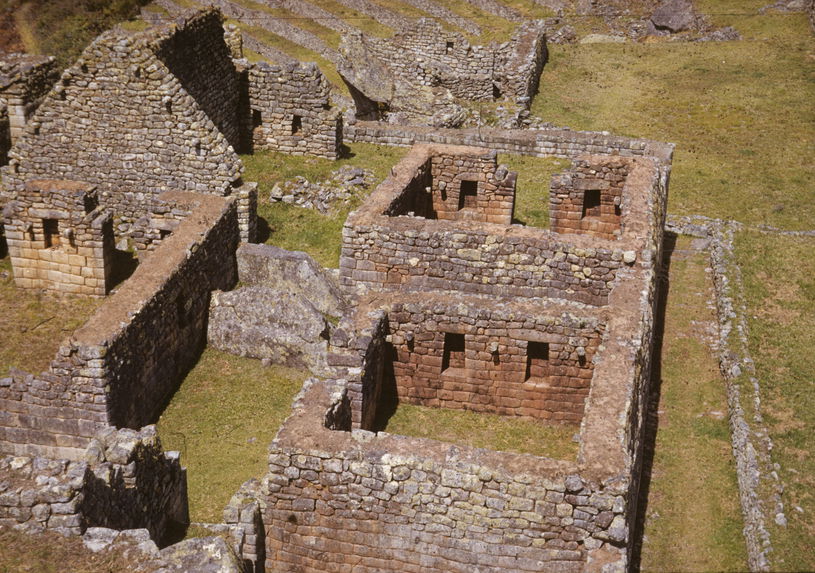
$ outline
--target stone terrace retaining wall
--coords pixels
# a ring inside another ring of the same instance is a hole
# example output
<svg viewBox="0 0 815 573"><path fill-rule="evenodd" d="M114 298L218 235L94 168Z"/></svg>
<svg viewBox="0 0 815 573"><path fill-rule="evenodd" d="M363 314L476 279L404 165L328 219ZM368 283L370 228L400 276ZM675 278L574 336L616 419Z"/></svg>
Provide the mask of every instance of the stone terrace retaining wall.
<svg viewBox="0 0 815 573"><path fill-rule="evenodd" d="M149 205L157 195L166 190L184 190L221 195L229 194L243 168L227 137L220 131L219 124L229 135L237 131L237 100L219 92L238 88L221 75L235 75L223 37L219 13L206 10L178 23L132 35L114 31L103 34L87 48L76 64L66 70L55 88L50 92L11 153L10 165L2 169L6 198L13 198L29 179L66 179L86 181L98 186L100 205L111 208L120 221L128 223L150 213ZM213 110L227 103L233 107L235 117ZM176 35L189 43L182 48ZM161 59L171 62L172 71Z"/></svg>
<svg viewBox="0 0 815 573"><path fill-rule="evenodd" d="M160 540L171 522L187 523L188 519L186 500L186 475L175 452L164 453L153 426L138 431L107 429L91 442L85 461L54 460L45 458L9 457L0 458L0 526L13 526L32 531L52 530L67 535L81 535L87 528L101 526L119 529L147 528L154 540Z"/></svg>
<svg viewBox="0 0 815 573"><path fill-rule="evenodd" d="M235 251L239 241L235 200L230 198L176 193L165 197L188 207L193 212L100 308L92 318L62 345L49 370L35 376L14 370L11 377L0 380L0 452L76 459L99 429L108 425L137 428L151 422L189 367L193 364L205 342L210 290L230 288L236 281Z"/></svg>
<svg viewBox="0 0 815 573"><path fill-rule="evenodd" d="M484 147L498 151L543 157L554 157L575 158L588 154L634 156L650 156L662 161L670 161L673 153L673 145L655 141L622 137L599 132L573 131L566 129L507 130L490 128L470 129L449 129L414 126L397 126L368 121L359 121L344 127L344 135L349 141L401 146L411 146L417 143L430 143Z"/></svg>

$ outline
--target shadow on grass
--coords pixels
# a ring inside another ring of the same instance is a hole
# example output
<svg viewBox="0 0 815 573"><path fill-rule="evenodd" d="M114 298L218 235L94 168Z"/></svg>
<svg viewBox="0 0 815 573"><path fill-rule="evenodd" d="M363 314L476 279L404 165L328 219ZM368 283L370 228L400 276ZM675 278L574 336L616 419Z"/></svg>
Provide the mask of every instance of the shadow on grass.
<svg viewBox="0 0 815 573"><path fill-rule="evenodd" d="M265 218L259 216L257 217L256 238L256 243L264 244L271 238L272 230L268 222Z"/></svg>
<svg viewBox="0 0 815 573"><path fill-rule="evenodd" d="M641 564L644 523L648 504L657 433L659 424L658 411L662 380L662 352L666 310L669 288L669 275L671 260L677 240L677 234L667 231L664 237L662 264L658 277L659 287L654 324L654 337L652 353L651 378L651 385L644 414L644 423L642 431L643 450L641 456L641 465L639 489L634 510L634 521L632 529L633 542L629 567L629 571L636 572L640 571Z"/></svg>

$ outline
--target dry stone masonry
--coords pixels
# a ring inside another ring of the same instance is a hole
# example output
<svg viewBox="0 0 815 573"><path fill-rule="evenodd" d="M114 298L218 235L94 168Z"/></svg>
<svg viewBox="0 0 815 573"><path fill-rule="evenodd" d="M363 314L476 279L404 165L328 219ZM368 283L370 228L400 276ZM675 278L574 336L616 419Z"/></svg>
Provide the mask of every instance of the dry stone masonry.
<svg viewBox="0 0 815 573"><path fill-rule="evenodd" d="M420 19L408 29L389 39L370 38L359 33L344 36L340 46L341 59L338 69L353 95L358 119L385 119L402 122L409 120L440 126L458 127L466 116L454 109L453 98L478 101L508 99L527 107L538 87L539 77L547 57L545 37L542 22L531 22L520 25L510 41L500 45L472 46L461 34L445 31L434 19Z"/></svg>
<svg viewBox="0 0 815 573"><path fill-rule="evenodd" d="M562 180L583 174L597 180L607 166L621 198L617 233L607 238L579 228L565 234L501 223L430 217L440 181L449 181L451 204L487 213L489 202L461 203L459 187L476 164L495 180L495 157L479 148L417 145L345 224L341 262L342 286L355 303L331 334L329 362L335 369L334 377L308 380L272 446L269 473L261 480L258 506L263 508L268 570L342 571L352 564L361 571L624 571L627 567L639 479L643 415L649 383L653 320L666 202L668 163L652 156L578 159L568 174L554 180L553 197L561 197ZM395 394L400 402L518 416L574 426L581 436L577 460L558 460L479 449L377 432ZM476 199L488 189L475 185ZM447 177L458 166L461 177Z"/></svg>

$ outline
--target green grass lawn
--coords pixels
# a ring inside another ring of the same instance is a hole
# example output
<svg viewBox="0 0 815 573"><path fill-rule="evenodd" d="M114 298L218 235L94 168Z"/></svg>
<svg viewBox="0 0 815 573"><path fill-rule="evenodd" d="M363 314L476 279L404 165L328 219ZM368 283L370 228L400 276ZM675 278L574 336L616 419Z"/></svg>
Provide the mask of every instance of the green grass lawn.
<svg viewBox="0 0 815 573"><path fill-rule="evenodd" d="M20 289L15 286L9 257L0 259L0 333L0 377L5 376L11 366L35 374L47 369L62 342L77 328L86 322L101 303L103 299L58 294L36 289Z"/></svg>
<svg viewBox="0 0 815 573"><path fill-rule="evenodd" d="M780 571L815 571L815 454L812 449L815 431L815 326L815 238L799 238L764 235L751 230L738 234L736 243L738 262L742 270L747 308L750 352L756 363L757 373L761 388L762 412L774 445L772 452L773 461L780 464L779 474L785 488L783 498L788 526L782 527L770 522L772 542L775 550L770 556L773 569Z"/></svg>
<svg viewBox="0 0 815 573"><path fill-rule="evenodd" d="M388 421L384 431L395 434L426 438L476 447L518 453L524 453L564 460L576 460L578 445L572 438L579 430L578 426L550 425L541 422L462 410L441 409L405 404L400 404Z"/></svg>
<svg viewBox="0 0 815 573"><path fill-rule="evenodd" d="M261 234L264 235L264 224L268 229L268 237L262 237L268 243L290 250L298 250L307 252L325 267L336 268L339 263L342 227L349 212L358 206L362 197L358 197L348 205L338 208L336 212L325 216L317 211L279 202L272 203L269 199L269 194L274 185L300 174L313 182L328 178L332 172L344 165L364 167L374 172L375 180L368 193L385 178L391 168L407 153L409 149L368 144L352 144L343 158L337 161L311 157L289 156L281 153L263 152L241 156L246 168L244 179L259 182L258 214L261 221Z"/></svg>
<svg viewBox="0 0 815 573"><path fill-rule="evenodd" d="M197 364L187 376L160 418L157 427L164 449L181 451L181 463L187 467L190 516L192 521L221 523L223 509L242 483L253 477L260 478L267 470L267 449L282 422L289 414L292 400L309 374L303 371L276 366L264 368L259 361L235 356L212 349L206 349Z"/></svg>
<svg viewBox="0 0 815 573"><path fill-rule="evenodd" d="M733 42L562 45L554 47L541 79L541 90L531 110L544 120L578 129L606 130L616 134L655 139L677 143L671 180L670 211L677 214L699 214L795 229L811 227L815 200L811 182L815 177L815 41L804 14L720 18L741 30L745 40ZM737 3L707 2L711 11L755 11L767 2L747 0Z"/></svg>
<svg viewBox="0 0 815 573"><path fill-rule="evenodd" d="M549 193L552 176L561 173L570 167L571 161L566 159L554 158L540 158L528 156L501 154L498 158L499 163L506 164L510 170L518 173L516 185L515 222L529 226L544 228L549 228Z"/></svg>
<svg viewBox="0 0 815 573"><path fill-rule="evenodd" d="M724 384L710 342L715 333L716 317L709 303L713 296L711 278L704 272L708 263L706 253L689 251L690 239L680 237L670 268L670 283L665 321L665 334L661 357L661 390L658 411L658 425L644 533L641 567L643 571L738 571L746 569L746 549L741 532L742 524L734 462L731 451Z"/></svg>

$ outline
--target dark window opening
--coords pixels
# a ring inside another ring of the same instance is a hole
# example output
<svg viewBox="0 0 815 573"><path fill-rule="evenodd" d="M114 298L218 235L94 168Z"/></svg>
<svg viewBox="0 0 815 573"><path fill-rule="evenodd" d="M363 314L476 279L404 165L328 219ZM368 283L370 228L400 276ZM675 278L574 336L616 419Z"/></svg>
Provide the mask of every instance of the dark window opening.
<svg viewBox="0 0 815 573"><path fill-rule="evenodd" d="M492 89L492 95L495 100L499 99L502 97L502 93L500 88L497 84L493 84Z"/></svg>
<svg viewBox="0 0 815 573"><path fill-rule="evenodd" d="M451 368L465 368L465 339L464 334L449 333L445 333L444 344L444 349L442 365L442 372Z"/></svg>
<svg viewBox="0 0 815 573"><path fill-rule="evenodd" d="M60 246L59 221L55 219L43 219L44 240L46 248L56 247Z"/></svg>
<svg viewBox="0 0 815 573"><path fill-rule="evenodd" d="M164 229L160 229L159 231L160 239L162 240L166 238L171 235L172 231L170 230Z"/></svg>
<svg viewBox="0 0 815 573"><path fill-rule="evenodd" d="M601 207L601 195L600 190L586 190L584 194L582 217L599 217L601 214L600 205Z"/></svg>
<svg viewBox="0 0 815 573"><path fill-rule="evenodd" d="M527 348L527 359L525 380L536 379L541 379L547 377L549 368L549 343L529 341Z"/></svg>
<svg viewBox="0 0 815 573"><path fill-rule="evenodd" d="M256 109L252 109L252 125L254 129L262 125L262 115L261 111Z"/></svg>
<svg viewBox="0 0 815 573"><path fill-rule="evenodd" d="M446 44L446 52L450 53L449 52L453 51L454 47L454 42L452 41L447 41Z"/></svg>
<svg viewBox="0 0 815 573"><path fill-rule="evenodd" d="M467 180L462 180L461 182L459 196L459 210L464 209L474 209L477 205L477 181Z"/></svg>
<svg viewBox="0 0 815 573"><path fill-rule="evenodd" d="M302 117L298 115L294 115L293 117L292 124L292 135L296 134L300 132L302 128Z"/></svg>
<svg viewBox="0 0 815 573"><path fill-rule="evenodd" d="M178 323L180 327L185 327L190 323L191 319L192 300L187 298L183 294L179 294L176 300L176 304Z"/></svg>

